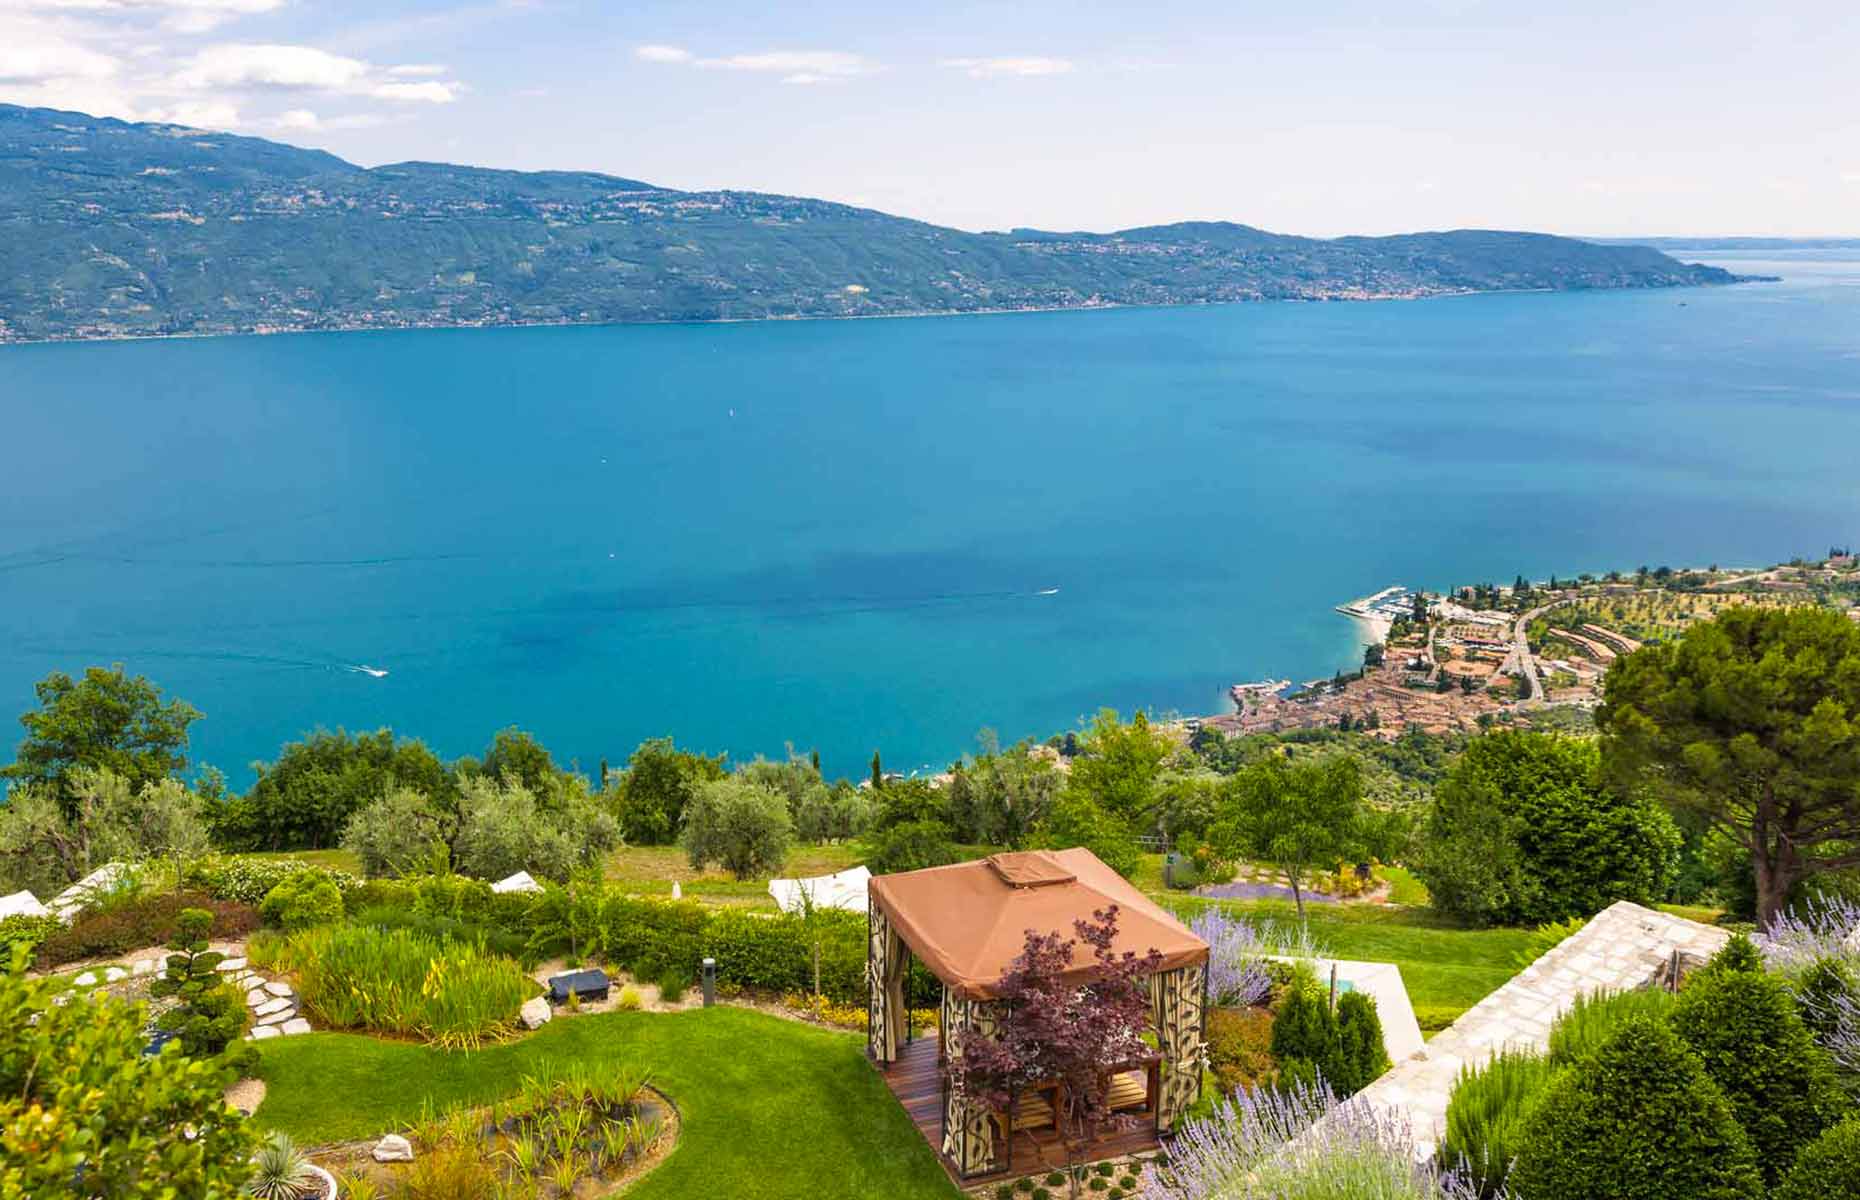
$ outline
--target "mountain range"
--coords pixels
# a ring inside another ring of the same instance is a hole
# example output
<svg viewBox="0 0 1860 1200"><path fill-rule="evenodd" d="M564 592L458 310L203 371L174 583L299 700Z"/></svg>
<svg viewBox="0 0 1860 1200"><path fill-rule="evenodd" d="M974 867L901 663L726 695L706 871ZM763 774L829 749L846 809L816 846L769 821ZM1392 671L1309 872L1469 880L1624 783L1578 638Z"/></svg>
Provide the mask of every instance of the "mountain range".
<svg viewBox="0 0 1860 1200"><path fill-rule="evenodd" d="M1192 222L1097 233L1030 230L970 233L834 202L743 191L686 191L597 173L504 171L417 161L365 169L322 151L174 125L140 123L0 104L0 341L396 327L837 317L1247 301L1411 298L1488 291L1669 287L1737 282L1739 277L1642 246L1605 244L1533 233L1473 230L1327 239L1290 236L1225 222Z"/></svg>

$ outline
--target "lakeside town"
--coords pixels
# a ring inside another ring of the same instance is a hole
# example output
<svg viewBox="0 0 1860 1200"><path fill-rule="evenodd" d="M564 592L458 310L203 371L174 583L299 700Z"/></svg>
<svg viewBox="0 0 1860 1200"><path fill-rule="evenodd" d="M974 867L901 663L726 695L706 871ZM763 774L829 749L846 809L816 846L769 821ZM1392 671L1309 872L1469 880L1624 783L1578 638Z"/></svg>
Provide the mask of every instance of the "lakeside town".
<svg viewBox="0 0 1860 1200"><path fill-rule="evenodd" d="M1651 568L1531 582L1520 576L1508 587L1489 583L1459 586L1441 594L1395 585L1336 609L1361 624L1367 644L1360 668L1297 684L1283 679L1237 683L1228 689L1234 712L1182 720L1187 733L1205 729L1227 736L1324 728L1356 730L1389 742L1414 729L1427 734L1467 733L1496 724L1557 725L1600 702L1602 680L1610 663L1648 642L1663 640L1734 605L1830 607L1860 622L1860 559L1849 548L1833 547L1827 557L1758 568Z"/></svg>

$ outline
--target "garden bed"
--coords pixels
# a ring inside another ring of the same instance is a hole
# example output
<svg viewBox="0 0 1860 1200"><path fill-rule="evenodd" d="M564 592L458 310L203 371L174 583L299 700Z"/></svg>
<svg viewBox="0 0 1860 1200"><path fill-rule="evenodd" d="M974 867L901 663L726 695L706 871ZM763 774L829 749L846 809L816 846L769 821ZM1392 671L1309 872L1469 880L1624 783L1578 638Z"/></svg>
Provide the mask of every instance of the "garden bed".
<svg viewBox="0 0 1860 1200"><path fill-rule="evenodd" d="M525 1086L535 1107L517 1115L511 1106L524 1104L525 1094L487 1106L455 1109L412 1125L403 1133L414 1146L414 1161L381 1163L373 1158L374 1141L355 1141L319 1148L315 1159L340 1173L346 1196L353 1190L389 1200L404 1194L428 1196L440 1184L447 1195L492 1194L502 1186L545 1200L588 1200L618 1194L662 1163L678 1144L681 1121L674 1101L650 1084L615 1083L613 1088L631 1092L625 1103L600 1095L601 1083L586 1080L594 1095L570 1096L577 1086L555 1081L553 1093L529 1079ZM558 1152L553 1131L565 1131L567 1156ZM579 1130L570 1126L585 1119L589 1123Z"/></svg>

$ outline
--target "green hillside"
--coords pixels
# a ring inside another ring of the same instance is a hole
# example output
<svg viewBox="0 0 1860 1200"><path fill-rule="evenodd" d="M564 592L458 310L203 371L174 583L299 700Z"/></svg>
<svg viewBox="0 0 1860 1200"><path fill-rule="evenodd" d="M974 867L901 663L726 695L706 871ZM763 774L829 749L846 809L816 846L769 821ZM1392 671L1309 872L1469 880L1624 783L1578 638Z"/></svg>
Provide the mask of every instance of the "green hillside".
<svg viewBox="0 0 1860 1200"><path fill-rule="evenodd" d="M433 325L743 319L1295 299L1392 298L1493 290L1664 287L1735 282L1724 270L1681 263L1649 247L1611 246L1538 234L1468 231L1325 240L1285 236L1230 223L1188 223L1107 233L969 233L826 201L735 191L687 192L595 173L517 173L422 162L363 169L328 154L246 137L0 105L0 340Z"/></svg>

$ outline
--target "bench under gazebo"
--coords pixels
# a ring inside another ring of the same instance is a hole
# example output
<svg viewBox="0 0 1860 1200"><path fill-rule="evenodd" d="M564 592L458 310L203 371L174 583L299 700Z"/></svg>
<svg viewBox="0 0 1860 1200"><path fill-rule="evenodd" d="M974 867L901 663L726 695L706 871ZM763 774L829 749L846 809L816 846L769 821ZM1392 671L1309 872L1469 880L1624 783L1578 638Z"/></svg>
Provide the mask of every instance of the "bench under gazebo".
<svg viewBox="0 0 1860 1200"><path fill-rule="evenodd" d="M1113 951L1161 955L1149 982L1150 1021L1156 1045L1106 1064L1110 1108L1133 1117L1098 1136L1086 1153L1093 1160L1153 1149L1200 1095L1204 1059L1208 945L1085 849L1005 853L967 863L874 877L868 883L868 1052L893 1091L955 1178L969 1185L993 1177L1051 1169L1065 1162L1060 1098L1052 1089L1026 1088L1006 1112L984 1108L952 1088L949 1065L967 1033L992 1033L999 1003L994 988L1022 952L1027 932L1072 934L1073 924L1115 904L1120 914ZM914 1039L906 1003L906 974L913 959L942 983L936 1037ZM1091 982L1096 963L1082 958L1073 967L1080 984Z"/></svg>

